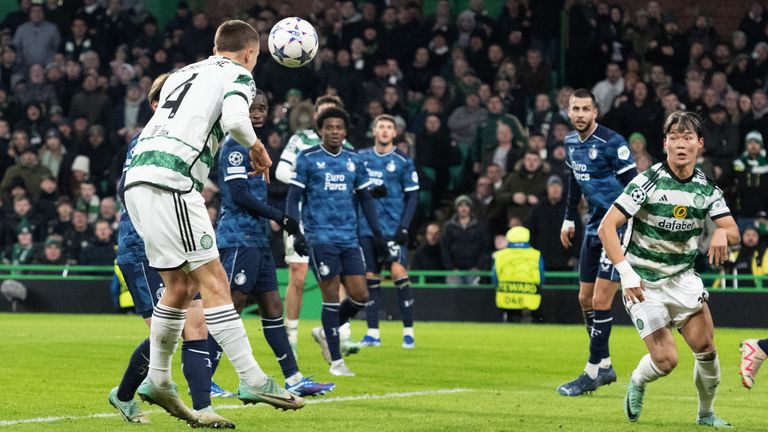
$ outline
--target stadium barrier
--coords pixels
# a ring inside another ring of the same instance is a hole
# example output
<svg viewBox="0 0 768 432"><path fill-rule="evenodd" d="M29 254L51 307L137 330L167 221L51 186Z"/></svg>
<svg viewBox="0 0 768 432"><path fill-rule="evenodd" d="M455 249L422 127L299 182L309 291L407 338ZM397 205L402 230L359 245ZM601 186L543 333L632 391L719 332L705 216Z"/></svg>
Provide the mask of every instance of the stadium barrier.
<svg viewBox="0 0 768 432"><path fill-rule="evenodd" d="M30 265L22 266L0 265L0 282L11 279L21 282L27 288L27 298L19 303L19 311L55 313L115 313L109 287L113 278L113 268L108 266L62 266ZM411 271L411 275L416 303L416 319L428 321L455 321L502 322L502 311L495 307L495 291L489 272ZM765 301L764 295L768 293L768 276L708 274L701 275L706 287L710 287L710 307L717 325L740 327L764 327L766 323L761 306ZM582 319L577 300L578 274L574 272L546 272L541 307L534 315L534 319L550 323L580 323ZM305 286L302 319L320 319L321 294L316 281L310 271ZM399 319L397 296L388 290L394 287L392 282L384 280L382 319ZM628 317L622 311L621 296L616 296L614 305L616 323L629 324ZM287 269L278 269L279 291L283 296L288 277ZM458 277L473 281L473 286L446 282L446 277ZM0 312L11 311L10 300L0 295ZM251 305L244 311L246 315L256 312L257 306Z"/></svg>

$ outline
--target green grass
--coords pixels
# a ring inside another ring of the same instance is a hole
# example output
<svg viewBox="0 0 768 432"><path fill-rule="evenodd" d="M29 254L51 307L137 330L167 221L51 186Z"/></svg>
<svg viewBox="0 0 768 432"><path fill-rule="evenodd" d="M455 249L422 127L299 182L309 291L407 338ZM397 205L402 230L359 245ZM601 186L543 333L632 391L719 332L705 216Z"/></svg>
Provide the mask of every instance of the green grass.
<svg viewBox="0 0 768 432"><path fill-rule="evenodd" d="M702 430L694 424L697 401L692 379L692 355L679 338L681 358L677 371L648 387L645 408L638 424L628 424L623 415L622 402L628 375L645 350L633 328L616 327L611 340L612 356L620 381L590 396L567 398L557 395L554 388L579 373L585 360L587 337L581 326L475 324L459 323L417 323L417 348L411 352L400 348L400 326L386 321L382 326L383 347L368 349L346 361L357 377L336 379L337 388L328 396L311 400L315 402L296 412L282 412L263 406L241 408L239 401L218 399L213 403L238 408L219 411L237 424L237 430L346 431L351 430L380 431L682 431ZM124 424L107 404L107 392L118 383L131 351L149 331L136 316L55 315L22 315L0 314L0 327L3 337L0 365L0 431L107 431L134 430L171 431L188 428L151 406L153 427ZM722 366L722 380L716 405L717 413L743 431L768 430L764 415L768 400L768 382L760 382L752 392L741 388L738 372L738 342L744 338L765 336L764 330L718 329L716 335ZM313 322L302 321L299 362L305 375L313 375L320 380L331 380L317 347L308 334ZM267 372L279 376L279 368L261 334L259 320L246 321L256 357ZM225 388L234 390L238 381L231 367L224 361L215 378ZM52 422L3 425L3 421L61 416L70 418ZM394 397L393 393L424 392L461 388L463 392ZM364 331L364 322L354 322L353 333L360 337ZM186 387L176 359L175 378L182 388ZM367 394L382 398L360 399ZM110 416L85 417L102 413Z"/></svg>

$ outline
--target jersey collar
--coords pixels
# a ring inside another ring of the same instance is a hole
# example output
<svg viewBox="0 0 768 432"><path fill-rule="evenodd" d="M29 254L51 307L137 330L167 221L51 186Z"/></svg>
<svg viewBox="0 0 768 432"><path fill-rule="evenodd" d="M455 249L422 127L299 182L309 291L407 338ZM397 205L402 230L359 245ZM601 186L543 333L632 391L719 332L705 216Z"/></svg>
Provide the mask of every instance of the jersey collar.
<svg viewBox="0 0 768 432"><path fill-rule="evenodd" d="M581 144L585 143L589 138L593 136L599 127L599 123L595 123L594 129L592 131L584 140L582 140L580 135L577 130L577 138Z"/></svg>
<svg viewBox="0 0 768 432"><path fill-rule="evenodd" d="M334 154L329 151L320 143L318 146L320 147L322 151L334 158L337 157L341 156L344 152L344 148L342 144L342 148L341 146L340 151L338 154Z"/></svg>
<svg viewBox="0 0 768 432"><path fill-rule="evenodd" d="M381 157L385 157L390 155L395 152L397 148L393 145L391 151L384 153L380 153L376 150L376 146L374 144L373 151L373 152L376 156Z"/></svg>
<svg viewBox="0 0 768 432"><path fill-rule="evenodd" d="M695 177L697 168L696 170L695 166L692 175L685 179L683 179L679 178L669 166L667 161L664 161L662 166L665 170L673 179L679 183L687 183L691 182L694 177Z"/></svg>

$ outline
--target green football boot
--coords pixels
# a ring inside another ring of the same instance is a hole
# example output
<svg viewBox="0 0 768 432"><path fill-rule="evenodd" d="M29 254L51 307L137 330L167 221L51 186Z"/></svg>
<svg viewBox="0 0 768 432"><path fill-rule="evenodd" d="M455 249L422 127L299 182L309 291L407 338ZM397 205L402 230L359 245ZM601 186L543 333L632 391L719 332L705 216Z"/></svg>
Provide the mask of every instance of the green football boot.
<svg viewBox="0 0 768 432"><path fill-rule="evenodd" d="M632 383L630 378L627 392L624 399L624 409L627 419L631 422L635 422L638 420L642 410L645 387L636 385Z"/></svg>
<svg viewBox="0 0 768 432"><path fill-rule="evenodd" d="M110 404L117 409L123 419L130 423L134 423L149 424L150 422L149 418L141 411L139 402L134 399L127 402L120 401L117 396L118 388L117 386L110 391L108 398Z"/></svg>
<svg viewBox="0 0 768 432"><path fill-rule="evenodd" d="M213 406L209 406L200 410L194 410L194 412L198 418L197 423L191 426L194 428L229 429L235 429L235 424L231 421L223 417L214 411Z"/></svg>
<svg viewBox="0 0 768 432"><path fill-rule="evenodd" d="M241 380L238 390L238 398L245 404L265 403L284 410L296 410L304 407L305 403L304 399L291 393L281 386L277 385L272 377L267 377L267 381L261 386L249 386Z"/></svg>
<svg viewBox="0 0 768 432"><path fill-rule="evenodd" d="M185 405L179 396L176 383L171 383L171 387L163 388L156 386L148 376L139 387L137 392L141 399L149 403L158 405L174 417L185 421L191 425L195 425L198 420L197 415Z"/></svg>
<svg viewBox="0 0 768 432"><path fill-rule="evenodd" d="M716 416L712 412L712 414L705 416L697 418L697 424L699 425L713 427L719 429L731 429L734 427L722 419Z"/></svg>

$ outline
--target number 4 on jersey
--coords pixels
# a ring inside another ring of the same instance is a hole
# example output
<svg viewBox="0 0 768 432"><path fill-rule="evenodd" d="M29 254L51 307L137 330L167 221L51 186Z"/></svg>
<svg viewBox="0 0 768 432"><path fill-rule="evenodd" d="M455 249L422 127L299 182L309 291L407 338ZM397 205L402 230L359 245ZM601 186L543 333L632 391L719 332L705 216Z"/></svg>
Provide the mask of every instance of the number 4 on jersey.
<svg viewBox="0 0 768 432"><path fill-rule="evenodd" d="M195 73L187 80L182 83L170 92L165 102L162 106L163 109L172 109L167 118L174 118L175 115L185 96L192 84L192 81L199 75ZM171 98L178 92L180 92L175 100Z"/></svg>

